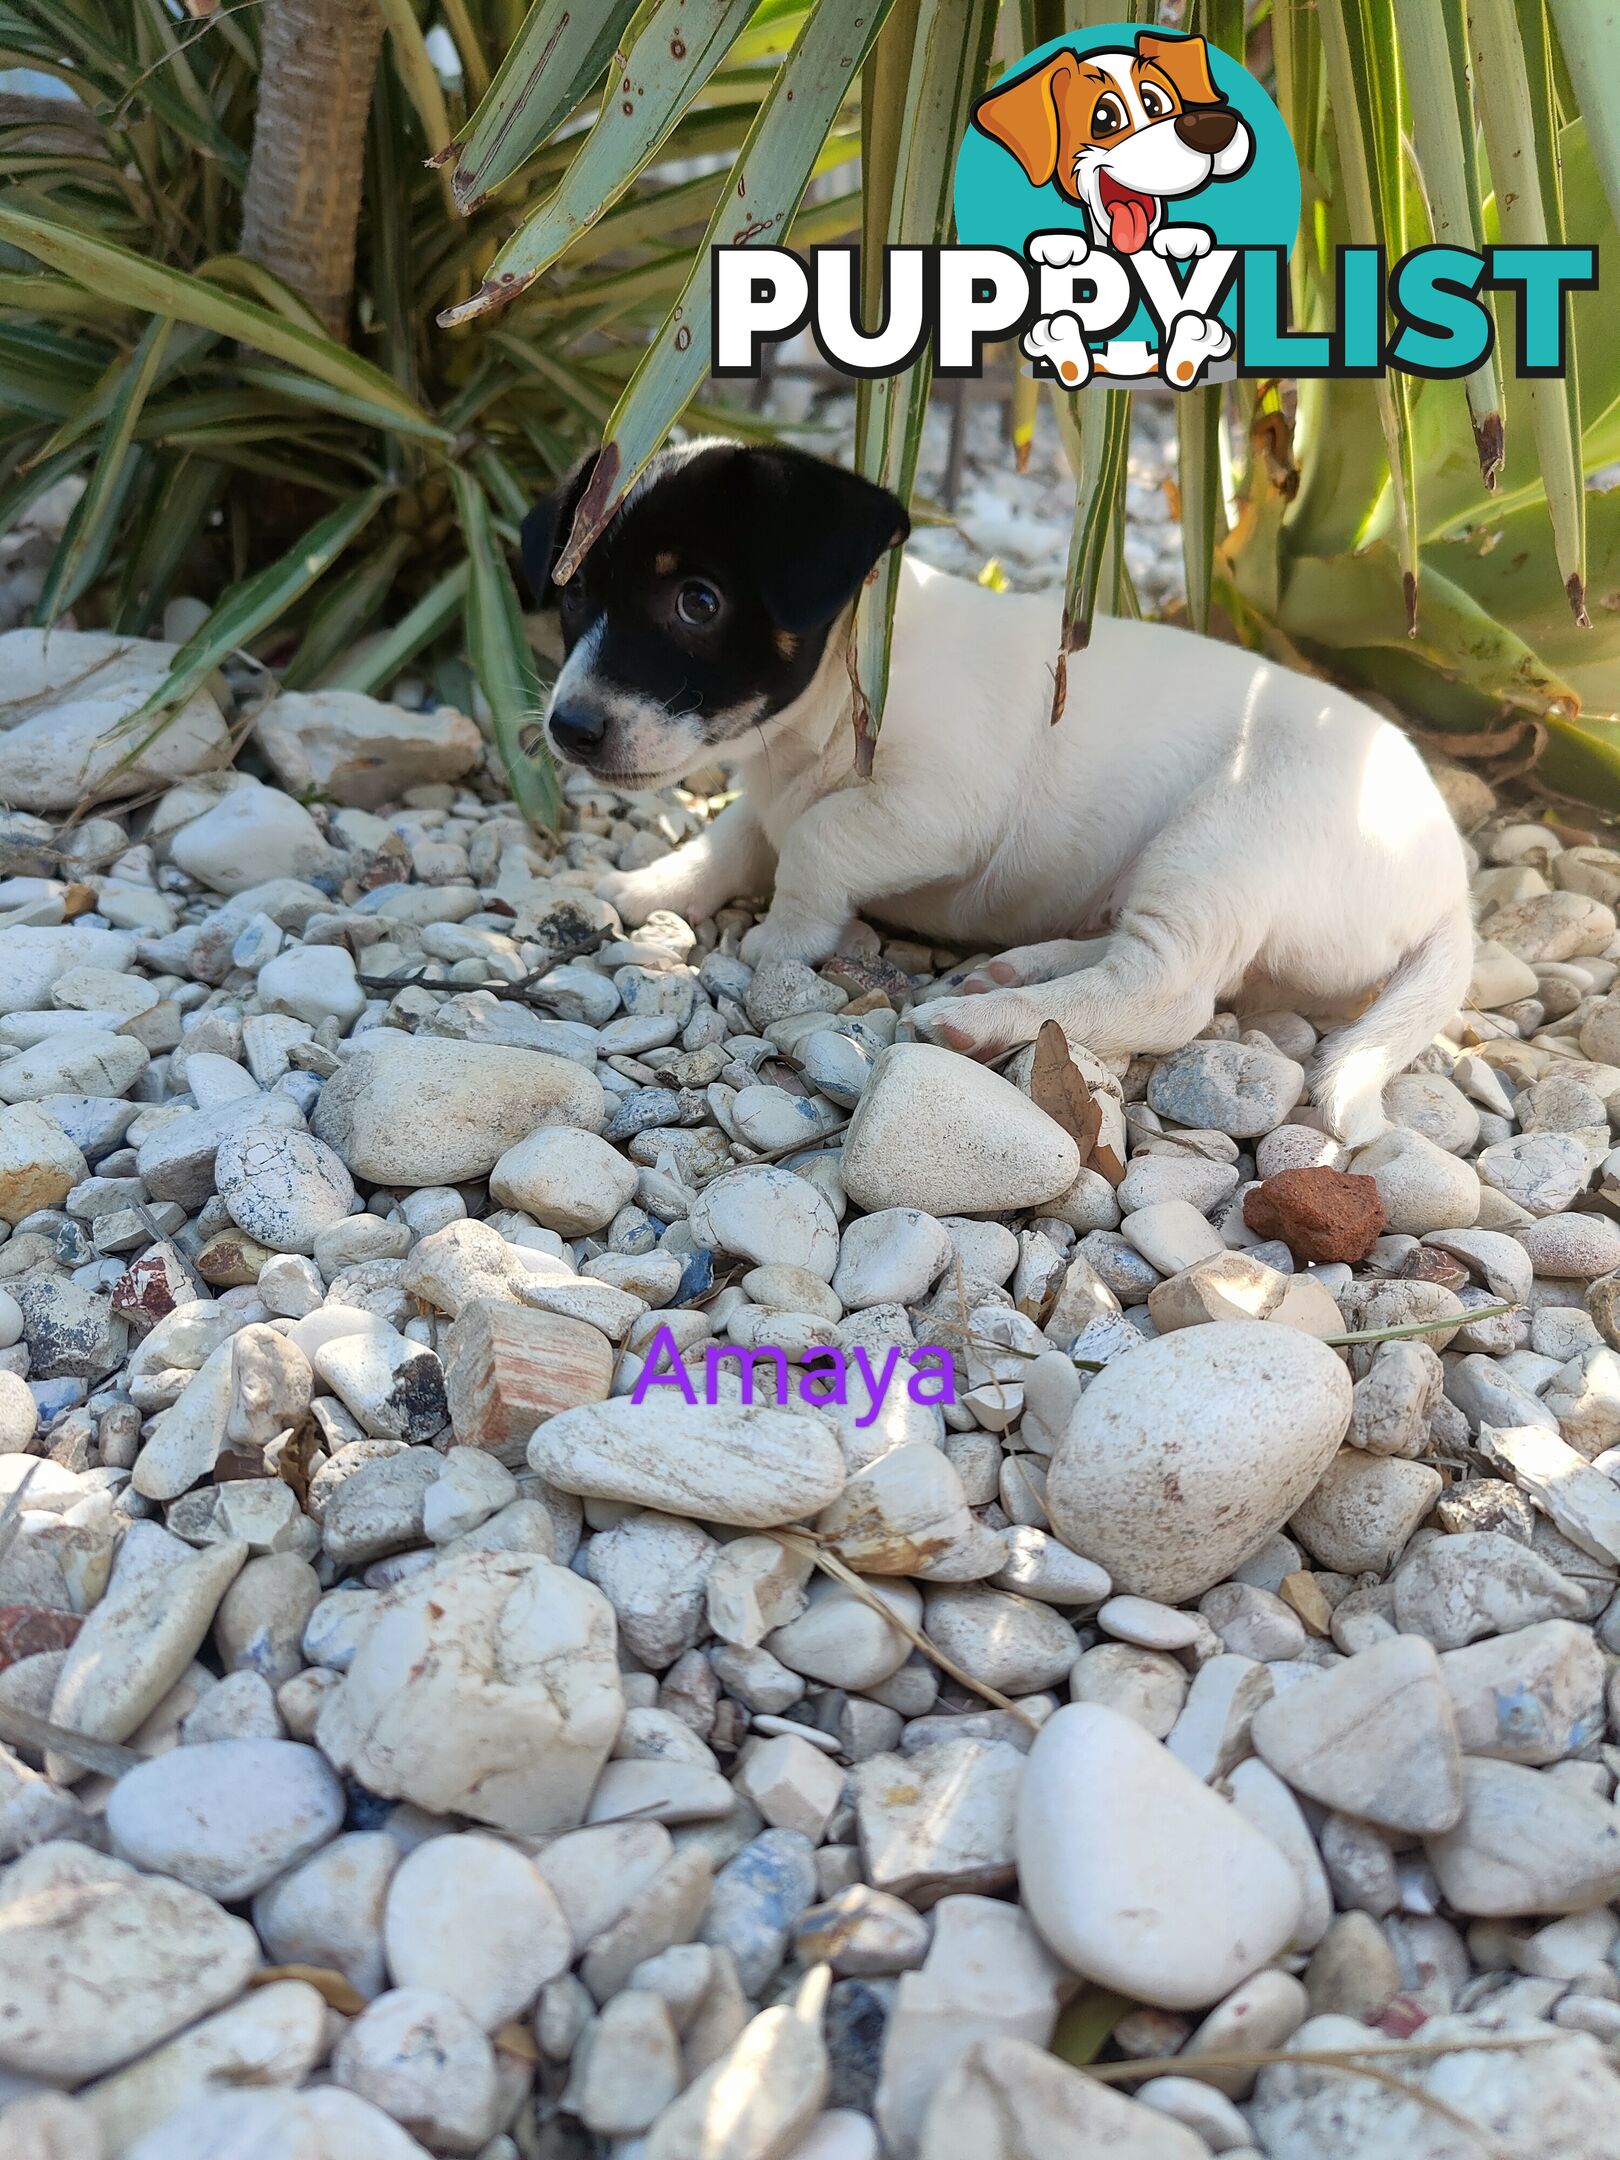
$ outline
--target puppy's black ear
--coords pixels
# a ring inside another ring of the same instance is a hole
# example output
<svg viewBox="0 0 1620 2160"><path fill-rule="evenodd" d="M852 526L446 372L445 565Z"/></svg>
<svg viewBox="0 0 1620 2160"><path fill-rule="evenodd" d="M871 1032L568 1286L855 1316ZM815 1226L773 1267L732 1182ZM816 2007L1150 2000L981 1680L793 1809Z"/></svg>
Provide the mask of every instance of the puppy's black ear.
<svg viewBox="0 0 1620 2160"><path fill-rule="evenodd" d="M907 537L911 524L905 507L894 494L833 464L794 450L773 448L740 453L752 568L761 597L775 625L798 636L826 627L854 597L881 554Z"/></svg>
<svg viewBox="0 0 1620 2160"><path fill-rule="evenodd" d="M556 604L557 590L551 574L566 542L580 498L589 479L597 453L593 450L576 463L548 496L541 497L525 517L520 528L520 548L525 575L536 607L542 609Z"/></svg>

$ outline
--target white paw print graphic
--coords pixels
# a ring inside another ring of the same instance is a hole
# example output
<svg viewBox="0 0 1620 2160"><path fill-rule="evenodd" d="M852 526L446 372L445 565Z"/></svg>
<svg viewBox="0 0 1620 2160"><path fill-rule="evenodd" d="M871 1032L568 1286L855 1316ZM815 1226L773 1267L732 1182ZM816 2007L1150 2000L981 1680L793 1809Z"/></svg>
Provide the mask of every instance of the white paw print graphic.
<svg viewBox="0 0 1620 2160"><path fill-rule="evenodd" d="M1221 321L1187 313L1175 320L1160 368L1163 379L1175 389L1188 390L1197 385L1209 363L1226 357L1232 349L1232 335Z"/></svg>
<svg viewBox="0 0 1620 2160"><path fill-rule="evenodd" d="M1021 341L1023 352L1033 361L1050 361L1058 380L1067 388L1076 389L1087 383L1092 371L1092 361L1078 317L1066 312L1039 319L1025 332Z"/></svg>
<svg viewBox="0 0 1620 2160"><path fill-rule="evenodd" d="M1032 235L1026 244L1026 253L1031 262L1050 267L1075 267L1084 263L1090 252L1089 243L1084 233L1060 228Z"/></svg>
<svg viewBox="0 0 1620 2160"><path fill-rule="evenodd" d="M1150 243L1154 253L1162 258L1185 262L1199 259L1208 254L1212 245L1212 236L1206 228L1196 225L1166 225L1157 232Z"/></svg>

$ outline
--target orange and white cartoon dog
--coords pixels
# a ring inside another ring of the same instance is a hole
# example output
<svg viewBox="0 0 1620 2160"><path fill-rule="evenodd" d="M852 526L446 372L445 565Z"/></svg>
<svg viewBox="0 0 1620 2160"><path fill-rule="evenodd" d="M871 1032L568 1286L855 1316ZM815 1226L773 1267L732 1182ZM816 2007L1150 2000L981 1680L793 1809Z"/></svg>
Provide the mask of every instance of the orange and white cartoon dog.
<svg viewBox="0 0 1620 2160"><path fill-rule="evenodd" d="M1254 136L1212 80L1205 39L1141 33L1132 48L1058 52L1025 74L1001 83L976 101L973 124L1014 156L1033 185L1048 186L1085 210L1093 244L1120 258L1148 253L1184 263L1209 253L1214 238L1206 226L1167 223L1165 205L1246 170L1254 155ZM1179 387L1188 387L1207 363L1231 350L1230 332L1215 318L1191 308L1179 314L1167 339L1162 373ZM1091 372L1079 321L1065 310L1044 314L1025 335L1024 349L1032 358L1051 360L1064 381L1074 387ZM1078 271L1091 248L1083 236L1067 231L1034 236L1029 251L1036 262Z"/></svg>

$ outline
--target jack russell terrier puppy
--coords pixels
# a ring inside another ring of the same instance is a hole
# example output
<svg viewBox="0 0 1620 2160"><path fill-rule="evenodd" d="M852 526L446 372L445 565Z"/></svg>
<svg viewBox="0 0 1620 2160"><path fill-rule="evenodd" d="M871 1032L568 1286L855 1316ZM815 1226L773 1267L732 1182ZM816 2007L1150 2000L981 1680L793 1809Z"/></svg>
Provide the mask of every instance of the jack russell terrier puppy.
<svg viewBox="0 0 1620 2160"><path fill-rule="evenodd" d="M659 862L598 885L632 928L661 908L698 921L736 897L775 890L768 914L750 935L755 962L824 962L862 912L939 943L1006 949L912 1019L938 1043L986 1060L1033 1039L1047 1018L1100 1057L1171 1051L1198 1034L1221 1004L1370 1007L1322 1045L1312 1097L1341 1141L1361 1145L1384 1129L1383 1085L1427 1045L1463 1000L1474 956L1463 846L1420 757L1400 732L1342 690L1172 625L1104 618L1069 664L1066 718L1051 726L1052 670L1061 632L1058 595L1003 596L907 560L902 568L886 711L872 779L856 778L850 664L850 611L870 570L910 529L904 507L882 488L798 451L698 440L657 456L567 585L552 580L590 460L524 521L524 562L538 598L559 605L565 653L545 722L558 753L613 788L655 789L718 757L736 766L742 791L701 835Z"/></svg>
<svg viewBox="0 0 1620 2160"><path fill-rule="evenodd" d="M1030 181L1085 209L1092 244L1123 257L1146 251L1170 261L1190 262L1210 252L1213 236L1203 224L1167 222L1165 204L1197 193L1212 182L1236 179L1254 158L1254 136L1212 80L1205 39L1142 33L1132 47L1084 52L1060 51L1025 74L1001 82L974 102L972 124L1015 158ZM1231 333L1217 317L1190 306L1174 321L1161 372L1180 389L1194 386L1210 363L1231 352ZM1069 388L1089 380L1092 365L1078 319L1068 309L1042 315L1023 335L1026 356L1049 365ZM1080 270L1089 252L1087 237L1072 231L1033 235L1027 251L1037 263ZM1106 373L1141 373L1148 360L1134 345L1115 341L1103 355Z"/></svg>

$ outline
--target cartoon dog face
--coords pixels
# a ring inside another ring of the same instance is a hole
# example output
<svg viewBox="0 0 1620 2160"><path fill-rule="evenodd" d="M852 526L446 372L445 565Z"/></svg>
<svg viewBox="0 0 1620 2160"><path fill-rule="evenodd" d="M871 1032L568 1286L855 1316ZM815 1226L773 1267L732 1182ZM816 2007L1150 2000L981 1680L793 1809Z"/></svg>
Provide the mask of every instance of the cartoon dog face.
<svg viewBox="0 0 1620 2160"><path fill-rule="evenodd" d="M1143 32L1132 49L1057 53L1029 73L993 88L976 102L972 118L979 129L1012 153L1035 186L1054 184L1062 195L1085 208L1094 239L1121 256L1139 252L1163 222L1165 200L1193 194L1214 179L1233 178L1246 169L1255 149L1251 131L1226 102L1211 77L1206 41L1200 37L1175 38Z"/></svg>

